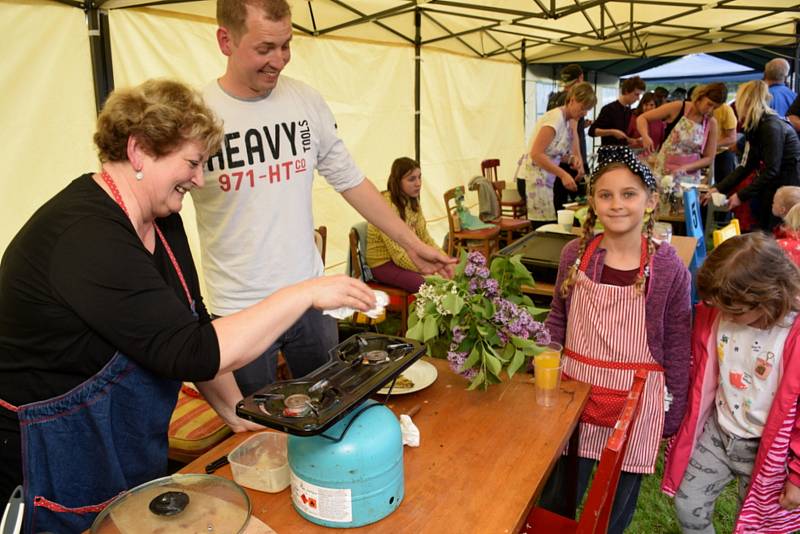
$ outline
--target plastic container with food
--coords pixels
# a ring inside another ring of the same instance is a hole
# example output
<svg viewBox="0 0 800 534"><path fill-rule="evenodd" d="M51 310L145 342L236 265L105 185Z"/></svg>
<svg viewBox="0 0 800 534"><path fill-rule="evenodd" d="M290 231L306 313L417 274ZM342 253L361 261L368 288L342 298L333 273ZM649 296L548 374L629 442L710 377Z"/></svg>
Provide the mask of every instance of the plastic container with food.
<svg viewBox="0 0 800 534"><path fill-rule="evenodd" d="M255 490L273 493L283 491L290 483L290 472L287 455L287 435L279 432L262 432L249 438L233 450L228 456L234 479L238 484Z"/></svg>

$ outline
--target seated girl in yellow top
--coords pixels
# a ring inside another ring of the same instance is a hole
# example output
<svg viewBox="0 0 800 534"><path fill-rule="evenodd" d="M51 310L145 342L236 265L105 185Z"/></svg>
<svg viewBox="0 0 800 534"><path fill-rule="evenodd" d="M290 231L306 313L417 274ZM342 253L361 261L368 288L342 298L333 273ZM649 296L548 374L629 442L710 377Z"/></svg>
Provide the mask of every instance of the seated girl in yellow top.
<svg viewBox="0 0 800 534"><path fill-rule="evenodd" d="M415 294L424 280L414 263L410 259L401 245L394 241L372 224L368 224L367 236L366 261L372 272L374 279L380 283L404 289ZM388 191L381 193L389 204L422 241L432 246L437 246L427 231L425 219L420 206L419 199L421 188L421 172L419 164L411 158L401 157L393 162L387 184Z"/></svg>

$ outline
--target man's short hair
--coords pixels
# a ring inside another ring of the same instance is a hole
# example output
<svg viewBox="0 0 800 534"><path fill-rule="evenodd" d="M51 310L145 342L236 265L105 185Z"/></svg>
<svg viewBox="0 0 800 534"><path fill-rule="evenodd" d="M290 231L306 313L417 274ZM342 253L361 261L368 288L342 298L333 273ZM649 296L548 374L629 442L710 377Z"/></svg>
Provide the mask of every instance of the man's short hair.
<svg viewBox="0 0 800 534"><path fill-rule="evenodd" d="M246 24L247 10L248 5L261 11L266 19L273 21L279 21L291 16L291 8L286 0L217 0L217 22L219 26L227 29L232 35L236 41L247 32Z"/></svg>
<svg viewBox="0 0 800 534"><path fill-rule="evenodd" d="M623 80L620 89L622 94L628 94L633 92L636 90L646 91L646 86L645 81L638 76L634 76Z"/></svg>
<svg viewBox="0 0 800 534"><path fill-rule="evenodd" d="M774 58L765 65L764 72L765 79L768 81L780 82L781 83L785 82L790 70L790 65L784 58Z"/></svg>
<svg viewBox="0 0 800 534"><path fill-rule="evenodd" d="M571 83L579 79L579 77L583 75L583 71L579 64L567 64L560 72L560 79L562 83L567 84Z"/></svg>

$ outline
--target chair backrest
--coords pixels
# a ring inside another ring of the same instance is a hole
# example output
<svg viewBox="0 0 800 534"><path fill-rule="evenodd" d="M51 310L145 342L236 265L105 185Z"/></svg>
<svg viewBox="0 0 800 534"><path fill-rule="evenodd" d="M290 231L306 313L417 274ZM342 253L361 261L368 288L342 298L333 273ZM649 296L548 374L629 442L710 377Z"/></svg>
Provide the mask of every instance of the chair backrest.
<svg viewBox="0 0 800 534"><path fill-rule="evenodd" d="M594 476L585 505L582 511L576 532L582 534L607 532L610 516L619 479L623 460L628 444L631 428L638 412L647 374L647 370L640 370L635 373L632 387L628 394L620 417L617 422L611 435L607 441Z"/></svg>
<svg viewBox="0 0 800 534"><path fill-rule="evenodd" d="M698 190L695 188L690 188L684 192L683 196L684 202L684 215L686 227L686 235L697 238L697 243L695 251L689 266L689 270L692 275L692 302L696 303L698 299L696 285L696 273L706 258L707 252L704 236L704 227L702 223Z"/></svg>
<svg viewBox="0 0 800 534"><path fill-rule="evenodd" d="M367 265L363 250L362 241L366 239L367 225L366 220L353 225L350 230L349 235L349 248L348 267L347 271L349 276L360 279L365 282L371 281L372 277L371 273Z"/></svg>
<svg viewBox="0 0 800 534"><path fill-rule="evenodd" d="M455 232L455 220L458 216L456 209L455 197L459 188L458 187L447 190L443 196L447 215L450 237L451 240Z"/></svg>
<svg viewBox="0 0 800 534"><path fill-rule="evenodd" d="M741 234L740 227L738 219L733 218L728 225L713 231L713 244L715 248L724 241L730 238Z"/></svg>
<svg viewBox="0 0 800 534"><path fill-rule="evenodd" d="M319 227L314 230L314 234L315 244L320 254L322 261L324 266L326 259L327 229L324 225Z"/></svg>
<svg viewBox="0 0 800 534"><path fill-rule="evenodd" d="M481 162L481 169L482 175L491 181L498 181L497 167L501 164L499 159L486 159Z"/></svg>

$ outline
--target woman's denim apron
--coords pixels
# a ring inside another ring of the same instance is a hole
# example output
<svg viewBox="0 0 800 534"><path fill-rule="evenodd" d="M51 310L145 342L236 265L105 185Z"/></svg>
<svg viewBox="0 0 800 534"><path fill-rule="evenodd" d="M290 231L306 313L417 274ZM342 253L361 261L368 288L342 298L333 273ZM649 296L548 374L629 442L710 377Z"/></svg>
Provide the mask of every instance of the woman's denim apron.
<svg viewBox="0 0 800 534"><path fill-rule="evenodd" d="M89 528L96 515L119 493L166 474L169 420L176 404L180 381L158 377L118 351L109 363L95 376L63 395L47 400L21 406L16 410L20 423L25 505L24 533L51 532L57 534L79 533Z"/></svg>

